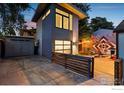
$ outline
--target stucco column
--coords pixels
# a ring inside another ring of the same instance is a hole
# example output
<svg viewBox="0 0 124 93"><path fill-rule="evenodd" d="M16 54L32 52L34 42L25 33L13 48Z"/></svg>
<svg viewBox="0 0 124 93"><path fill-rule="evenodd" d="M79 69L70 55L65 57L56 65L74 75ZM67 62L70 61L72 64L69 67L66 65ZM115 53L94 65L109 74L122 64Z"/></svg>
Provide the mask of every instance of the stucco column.
<svg viewBox="0 0 124 93"><path fill-rule="evenodd" d="M78 20L79 20L77 16L73 16L73 31L72 44L72 54L75 54L73 55L78 54Z"/></svg>

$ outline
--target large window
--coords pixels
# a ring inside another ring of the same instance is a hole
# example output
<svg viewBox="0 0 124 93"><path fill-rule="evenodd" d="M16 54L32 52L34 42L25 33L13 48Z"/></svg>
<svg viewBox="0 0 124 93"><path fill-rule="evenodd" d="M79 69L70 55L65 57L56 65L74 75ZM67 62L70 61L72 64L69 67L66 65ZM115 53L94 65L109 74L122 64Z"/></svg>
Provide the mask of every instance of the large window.
<svg viewBox="0 0 124 93"><path fill-rule="evenodd" d="M56 10L56 27L65 29L70 30L72 30L72 15L61 10L57 9Z"/></svg>
<svg viewBox="0 0 124 93"><path fill-rule="evenodd" d="M65 17L63 17L63 28L65 29L69 29L69 18Z"/></svg>
<svg viewBox="0 0 124 93"><path fill-rule="evenodd" d="M55 40L55 52L63 53L70 54L71 54L71 41L67 41L59 40Z"/></svg>
<svg viewBox="0 0 124 93"><path fill-rule="evenodd" d="M61 28L62 28L62 16L61 16L57 14L56 15L56 27Z"/></svg>

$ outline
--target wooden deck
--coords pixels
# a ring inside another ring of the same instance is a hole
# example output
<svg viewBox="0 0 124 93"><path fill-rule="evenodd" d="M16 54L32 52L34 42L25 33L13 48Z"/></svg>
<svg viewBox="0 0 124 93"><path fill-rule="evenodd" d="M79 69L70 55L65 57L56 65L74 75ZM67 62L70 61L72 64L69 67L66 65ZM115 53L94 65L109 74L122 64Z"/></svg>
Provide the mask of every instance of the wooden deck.
<svg viewBox="0 0 124 93"><path fill-rule="evenodd" d="M59 65L52 63L47 59L43 57L33 56L31 57L21 57L8 59L2 60L0 60L0 85L76 85L81 83L87 80L89 79L86 76L80 75L76 73L70 71Z"/></svg>

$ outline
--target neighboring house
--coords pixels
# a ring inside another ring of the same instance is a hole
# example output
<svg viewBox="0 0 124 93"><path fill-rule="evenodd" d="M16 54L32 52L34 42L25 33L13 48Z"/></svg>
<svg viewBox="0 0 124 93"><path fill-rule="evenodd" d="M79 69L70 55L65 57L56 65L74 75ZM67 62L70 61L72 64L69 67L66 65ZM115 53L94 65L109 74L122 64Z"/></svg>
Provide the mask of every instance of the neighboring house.
<svg viewBox="0 0 124 93"><path fill-rule="evenodd" d="M24 36L24 37L28 36L32 36L35 37L36 31L36 29L24 29L20 30L20 36Z"/></svg>
<svg viewBox="0 0 124 93"><path fill-rule="evenodd" d="M33 18L32 21L37 23L37 27L36 38L39 43L39 54L48 58L51 59L52 52L57 52L71 54L78 54L78 21L81 19L85 18L86 16L82 11L75 6L71 4L65 3L57 3L53 4L43 3L38 5L37 9Z"/></svg>
<svg viewBox="0 0 124 93"><path fill-rule="evenodd" d="M124 84L124 19L116 28L114 31L116 34L116 43L117 49L116 47L117 54L116 52L117 58L121 58L123 61L123 72L122 70L123 74L122 72L123 77L122 75L123 79L122 78Z"/></svg>
<svg viewBox="0 0 124 93"><path fill-rule="evenodd" d="M96 53L101 52L103 54L109 54L112 52L110 51L113 47L115 50L116 46L116 36L113 32L113 30L107 29L101 29L97 30L96 32L94 32L92 36L94 37L92 37L94 44L93 43L93 48L94 48Z"/></svg>

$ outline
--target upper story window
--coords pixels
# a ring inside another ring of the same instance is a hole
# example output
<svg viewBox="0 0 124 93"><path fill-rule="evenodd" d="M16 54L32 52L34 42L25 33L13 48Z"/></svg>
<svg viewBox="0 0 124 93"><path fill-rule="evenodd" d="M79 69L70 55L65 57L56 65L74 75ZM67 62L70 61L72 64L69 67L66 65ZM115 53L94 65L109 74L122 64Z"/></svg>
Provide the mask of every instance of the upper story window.
<svg viewBox="0 0 124 93"><path fill-rule="evenodd" d="M59 9L56 9L56 27L66 29L68 30L72 30L72 15L63 11Z"/></svg>
<svg viewBox="0 0 124 93"><path fill-rule="evenodd" d="M50 9L43 15L42 20L44 20L50 13Z"/></svg>

